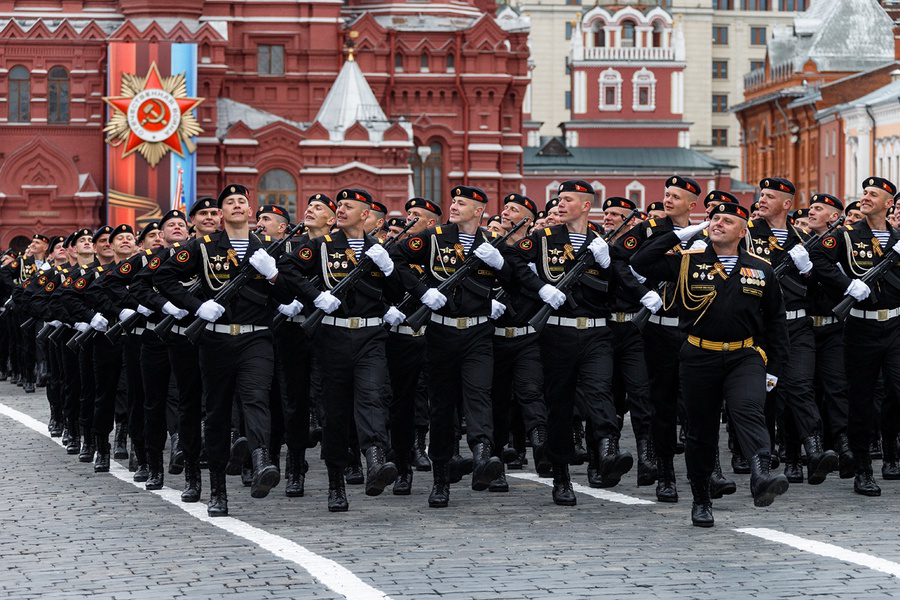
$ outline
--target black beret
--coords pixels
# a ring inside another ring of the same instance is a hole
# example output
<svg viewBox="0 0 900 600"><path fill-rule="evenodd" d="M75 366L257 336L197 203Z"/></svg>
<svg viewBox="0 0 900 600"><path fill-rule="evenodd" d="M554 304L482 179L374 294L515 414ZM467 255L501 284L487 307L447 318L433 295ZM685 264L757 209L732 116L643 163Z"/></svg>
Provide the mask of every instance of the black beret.
<svg viewBox="0 0 900 600"><path fill-rule="evenodd" d="M93 235L94 235L93 231L88 228L83 228L76 231L71 234L72 242L68 245L74 245L75 243L80 237L87 236L93 239Z"/></svg>
<svg viewBox="0 0 900 600"><path fill-rule="evenodd" d="M137 242L141 243L147 234L152 231L156 230L160 230L161 226L160 225L161 222L150 222L140 231L137 237ZM178 213L183 214L179 210Z"/></svg>
<svg viewBox="0 0 900 600"><path fill-rule="evenodd" d="M98 241L99 237L105 234L109 234L113 231L112 227L108 225L104 225L97 229L93 234L92 238L92 242L95 243Z"/></svg>
<svg viewBox="0 0 900 600"><path fill-rule="evenodd" d="M488 200L487 194L480 188L461 185L452 189L452 197L462 197L486 203Z"/></svg>
<svg viewBox="0 0 900 600"><path fill-rule="evenodd" d="M613 196L606 199L603 204L603 210L614 207L624 208L628 210L633 210L637 208L634 202L626 198L615 196Z"/></svg>
<svg viewBox="0 0 900 600"><path fill-rule="evenodd" d="M191 207L189 214L190 217L193 217L199 210L215 208L220 208L217 204L216 200L210 197L203 197L194 203Z"/></svg>
<svg viewBox="0 0 900 600"><path fill-rule="evenodd" d="M221 208L223 201L228 197L234 195L242 195L249 199L250 197L250 193L249 189L242 185L236 184L229 184L222 190L218 196L216 203L217 207Z"/></svg>
<svg viewBox="0 0 900 600"><path fill-rule="evenodd" d="M361 189L348 188L340 191L338 194L337 199L339 201L348 199L363 202L371 206L374 200L369 192Z"/></svg>
<svg viewBox="0 0 900 600"><path fill-rule="evenodd" d="M488 226L492 223L496 222L501 223L502 221L501 215L497 214L488 218L487 223Z"/></svg>
<svg viewBox="0 0 900 600"><path fill-rule="evenodd" d="M388 219L386 223L387 227L397 227L402 228L406 226L406 219L401 217L393 217Z"/></svg>
<svg viewBox="0 0 900 600"><path fill-rule="evenodd" d="M75 234L74 233L70 233L66 238L64 244L66 248L70 247L74 245L75 238Z"/></svg>
<svg viewBox="0 0 900 600"><path fill-rule="evenodd" d="M754 201L751 205L752 206L750 208L751 212L758 211L759 209L759 203L758 201Z"/></svg>
<svg viewBox="0 0 900 600"><path fill-rule="evenodd" d="M849 203L848 203L845 208L844 210L845 214L849 214L851 211L856 210L860 210L860 205L859 201L853 201Z"/></svg>
<svg viewBox="0 0 900 600"><path fill-rule="evenodd" d="M567 192L572 192L594 194L593 187L588 183L582 180L567 180L560 184L558 188L558 193Z"/></svg>
<svg viewBox="0 0 900 600"><path fill-rule="evenodd" d="M769 177L771 178L766 178L760 181L759 185L760 189L770 189L781 192L791 194L795 194L795 187L793 183L787 179L776 177Z"/></svg>
<svg viewBox="0 0 900 600"><path fill-rule="evenodd" d="M667 187L674 186L685 190L695 195L699 196L701 192L701 187L696 181L690 178L678 176L674 176L669 178L666 182Z"/></svg>
<svg viewBox="0 0 900 600"><path fill-rule="evenodd" d="M809 215L809 208L799 208L794 211L793 218L795 220L803 218L807 218Z"/></svg>
<svg viewBox="0 0 900 600"><path fill-rule="evenodd" d="M523 195L513 193L506 196L503 201L504 205L511 203L520 204L533 213L537 213L537 206L531 199Z"/></svg>
<svg viewBox="0 0 900 600"><path fill-rule="evenodd" d="M745 220L748 220L750 216L750 211L746 208L737 203L725 202L716 207L713 211L712 215L719 214L728 214L737 216Z"/></svg>
<svg viewBox="0 0 900 600"><path fill-rule="evenodd" d="M557 207L559 203L559 198L557 197L553 197L555 198L552 198L546 203L545 210L548 214L552 208Z"/></svg>
<svg viewBox="0 0 900 600"><path fill-rule="evenodd" d="M39 233L35 233L33 236L32 240L41 240L49 244L50 240L51 239L47 236Z"/></svg>
<svg viewBox="0 0 900 600"><path fill-rule="evenodd" d="M336 205L334 201L328 196L324 194L318 193L310 196L308 200L308 204L315 202L319 202L325 204L332 212L336 212Z"/></svg>
<svg viewBox="0 0 900 600"><path fill-rule="evenodd" d="M707 194L704 200L704 206L708 207L710 202L716 201L723 202L739 203L736 197L731 194L730 193L718 190L714 190Z"/></svg>
<svg viewBox="0 0 900 600"><path fill-rule="evenodd" d="M283 217L289 221L290 217L285 209L279 206L275 205L263 205L259 207L256 213L256 218L259 219L260 215L265 214L274 214Z"/></svg>
<svg viewBox="0 0 900 600"><path fill-rule="evenodd" d="M820 203L828 205L840 210L844 209L842 202L834 196L827 194L817 193L812 196L809 203L811 205L815 203Z"/></svg>
<svg viewBox="0 0 900 600"><path fill-rule="evenodd" d="M195 235L196 233L196 228L192 223L188 228L188 235L191 236Z"/></svg>
<svg viewBox="0 0 900 600"><path fill-rule="evenodd" d="M371 209L378 212L385 214L388 212L387 207L383 204L377 201L372 200L371 205Z"/></svg>
<svg viewBox="0 0 900 600"><path fill-rule="evenodd" d="M159 221L157 225L161 229L166 222L173 219L182 219L187 223L187 217L184 212L178 209L173 209L164 214L162 218ZM140 236L142 239L144 233L143 229Z"/></svg>
<svg viewBox="0 0 900 600"><path fill-rule="evenodd" d="M665 210L664 205L662 202L657 201L650 204L647 208L647 212L654 211L663 211Z"/></svg>
<svg viewBox="0 0 900 600"><path fill-rule="evenodd" d="M134 230L132 226L128 224L121 224L110 232L110 243L118 235L125 233L129 233L134 235Z"/></svg>
<svg viewBox="0 0 900 600"><path fill-rule="evenodd" d="M547 215L546 211L538 211L536 214L535 220L546 219Z"/></svg>
<svg viewBox="0 0 900 600"><path fill-rule="evenodd" d="M405 210L408 212L411 208L418 207L433 213L438 216L442 216L442 212L440 206L428 199L419 197L414 197L407 201L405 205Z"/></svg>
<svg viewBox="0 0 900 600"><path fill-rule="evenodd" d="M897 188L893 183L886 179L879 177L869 177L863 181L862 186L863 189L870 187L876 187L884 190L890 193L892 196L897 193Z"/></svg>
<svg viewBox="0 0 900 600"><path fill-rule="evenodd" d="M60 236L55 236L50 239L48 248L48 252L52 252L55 246L59 244L64 244L67 238Z"/></svg>

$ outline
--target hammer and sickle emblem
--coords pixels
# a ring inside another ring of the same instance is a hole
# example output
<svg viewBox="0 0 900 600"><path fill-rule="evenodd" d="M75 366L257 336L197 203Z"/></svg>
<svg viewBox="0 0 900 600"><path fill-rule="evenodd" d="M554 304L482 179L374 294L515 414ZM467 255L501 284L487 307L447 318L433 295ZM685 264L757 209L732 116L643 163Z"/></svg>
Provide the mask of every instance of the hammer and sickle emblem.
<svg viewBox="0 0 900 600"><path fill-rule="evenodd" d="M157 100L150 99L141 109L145 116L141 121L141 126L145 126L147 124L158 124L160 123L165 126L169 123L165 117L166 111L164 106Z"/></svg>

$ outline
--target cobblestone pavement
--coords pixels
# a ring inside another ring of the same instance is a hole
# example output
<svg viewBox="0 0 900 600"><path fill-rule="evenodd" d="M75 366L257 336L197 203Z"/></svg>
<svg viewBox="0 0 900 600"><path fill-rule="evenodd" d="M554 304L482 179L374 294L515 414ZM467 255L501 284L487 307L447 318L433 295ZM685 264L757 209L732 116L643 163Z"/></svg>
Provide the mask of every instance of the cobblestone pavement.
<svg viewBox="0 0 900 600"><path fill-rule="evenodd" d="M794 485L768 509L753 509L748 476L735 476L739 493L714 502L715 528L697 529L690 525L690 493L681 456L676 459L681 502L672 506L655 502L654 487L636 487L634 471L614 490L589 490L584 467L573 467L573 480L581 484L576 508L555 507L547 483L522 471L510 480L510 494L474 492L462 482L451 487L451 507L441 510L427 508L430 473L416 473L411 497L366 497L361 486L348 486L350 512L333 515L326 510L327 482L324 466L314 449L304 498L285 498L281 484L266 499L254 500L236 477L228 477L230 519L206 519L207 476L200 504L184 505L177 500L184 478L167 474L167 491L147 492L133 483L123 461L108 474L93 474L92 465L80 463L46 435L48 408L42 389L32 396L5 382L0 384L0 450L7 466L0 474L0 596L14 598L94 597L99 598L214 598L238 593L242 598L586 598L871 598L900 596L900 482L882 482L881 498L863 498L852 493L852 480L840 480L833 474L822 486ZM630 432L624 432L622 446L635 452Z"/></svg>

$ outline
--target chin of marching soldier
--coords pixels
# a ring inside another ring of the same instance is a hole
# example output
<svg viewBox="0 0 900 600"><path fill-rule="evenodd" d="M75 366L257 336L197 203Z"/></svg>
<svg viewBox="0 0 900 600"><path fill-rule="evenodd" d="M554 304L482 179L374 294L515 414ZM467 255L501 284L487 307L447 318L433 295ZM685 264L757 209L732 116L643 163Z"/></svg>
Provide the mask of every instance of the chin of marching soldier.
<svg viewBox="0 0 900 600"><path fill-rule="evenodd" d="M525 288L537 293L542 301L554 309L539 337L540 350L544 371L544 391L548 409L548 433L547 454L552 465L554 502L559 505L576 505L576 499L567 469L573 455L572 424L576 398L581 398L580 414L591 424L599 462L602 487L614 487L633 464L632 454L619 450L619 428L611 391L613 372L612 335L608 326L610 296L621 282L611 266L609 247L600 235L587 224L594 195L593 188L582 180L570 180L560 184L558 211L560 224L536 230L517 244L514 256L516 273ZM592 261L583 276L565 293L555 287L581 260Z"/></svg>
<svg viewBox="0 0 900 600"><path fill-rule="evenodd" d="M496 280L509 281L512 270L499 252L489 241L500 236L485 232L479 226L488 197L482 189L458 185L451 192L452 200L448 211L449 223L426 229L390 248L404 287L432 311L425 333L431 402L430 454L434 484L429 499L429 506L439 508L448 506L450 480L457 478L448 467L458 448L455 430L457 408L461 399L467 426L467 443L473 454L472 488L477 491L485 490L502 473L502 462L493 453L493 424L491 404L491 388L493 357L492 340L494 328L489 318L491 311L491 292ZM449 298L435 288L456 271L474 254L471 260L479 260L477 268L453 290ZM425 266L425 278L421 280L419 274L410 265Z"/></svg>
<svg viewBox="0 0 900 600"><path fill-rule="evenodd" d="M261 275L253 274L224 307L212 298L242 269L249 268L249 256L270 244L271 238L250 233L249 223L253 216L247 187L228 184L219 195L216 202L221 211L224 231L198 237L160 266L153 281L168 301L207 322L199 338L199 360L206 413L205 425L210 477L210 499L207 512L211 516L226 516L228 512L225 472L229 457L232 403L235 396L241 404L252 460L251 497L264 498L281 478L270 459L270 425L269 396L274 364L273 337L269 327L276 306L270 296L271 286ZM201 287L197 294L190 294L181 281L193 275L199 275Z"/></svg>
<svg viewBox="0 0 900 600"><path fill-rule="evenodd" d="M328 511L343 512L350 508L345 488L344 470L348 465L351 429L347 424L355 419L359 446L365 454L367 463L365 495L377 496L397 478L397 467L384 455L389 445L387 431L387 408L383 394L387 369L385 350L386 331L382 320L386 307L383 297L384 281L394 273L394 263L376 237L367 234L365 229L374 201L367 191L359 189L343 189L337 195L336 230L300 244L277 261L261 253L254 254L251 261L255 268L272 283L277 300L286 304L296 300L327 313L313 338L320 372L325 414L323 452L329 479ZM368 256L374 265L348 290L338 298L329 291L352 272ZM309 279L316 276L322 289L317 288Z"/></svg>
<svg viewBox="0 0 900 600"><path fill-rule="evenodd" d="M748 210L736 203L722 203L714 210L708 230L710 243L705 249L689 250L677 255L668 253L671 248L702 230L707 222L667 233L647 242L633 255L632 268L645 277L677 283L676 296L681 327L688 337L680 352L681 383L688 426L686 442L686 462L693 495L692 522L697 526L710 527L714 524L710 494L710 477L715 465L721 406L725 402L741 447L751 454L751 492L756 506L767 506L788 489L786 476L770 474L770 441L763 412L767 390L775 385L782 366L787 359L788 339L783 299L772 268L766 261L747 252L742 247L747 231Z"/></svg>

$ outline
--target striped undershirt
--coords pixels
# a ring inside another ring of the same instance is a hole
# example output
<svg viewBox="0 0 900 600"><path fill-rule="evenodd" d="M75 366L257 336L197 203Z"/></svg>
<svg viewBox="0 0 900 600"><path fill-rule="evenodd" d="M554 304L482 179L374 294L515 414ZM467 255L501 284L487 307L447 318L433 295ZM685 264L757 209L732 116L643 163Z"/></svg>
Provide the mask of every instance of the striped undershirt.
<svg viewBox="0 0 900 600"><path fill-rule="evenodd" d="M249 239L246 238L242 239L236 239L230 238L230 242L238 257L238 261L242 261L244 257L249 246Z"/></svg>
<svg viewBox="0 0 900 600"><path fill-rule="evenodd" d="M881 245L882 249L884 249L890 237L890 232L883 230L873 230L872 233L878 240Z"/></svg>
<svg viewBox="0 0 900 600"><path fill-rule="evenodd" d="M687 248L688 246L689 240L685 240L680 242L681 247L683 248ZM673 225L673 229L676 233L682 229L683 229L683 227L675 225Z"/></svg>
<svg viewBox="0 0 900 600"><path fill-rule="evenodd" d="M788 229L781 229L771 228L771 232L776 239L779 245L783 246L787 239L788 233Z"/></svg>
<svg viewBox="0 0 900 600"><path fill-rule="evenodd" d="M726 275L730 275L736 264L738 257L737 255L718 255L718 261L723 265Z"/></svg>
<svg viewBox="0 0 900 600"><path fill-rule="evenodd" d="M347 241L351 249L355 252L356 256L360 256L363 250L365 240L361 238L357 239L352 239L348 238Z"/></svg>
<svg viewBox="0 0 900 600"><path fill-rule="evenodd" d="M578 252L584 244L586 240L587 236L586 234L581 234L569 232L569 237L575 252Z"/></svg>
<svg viewBox="0 0 900 600"><path fill-rule="evenodd" d="M459 243L460 242L464 249L464 253L468 254L474 242L475 234L467 234L460 232L458 234Z"/></svg>

